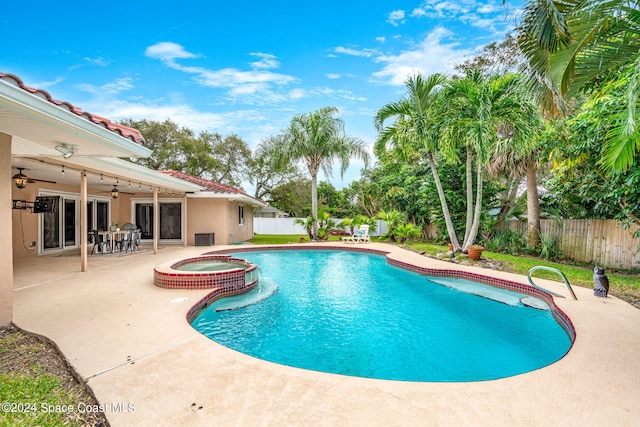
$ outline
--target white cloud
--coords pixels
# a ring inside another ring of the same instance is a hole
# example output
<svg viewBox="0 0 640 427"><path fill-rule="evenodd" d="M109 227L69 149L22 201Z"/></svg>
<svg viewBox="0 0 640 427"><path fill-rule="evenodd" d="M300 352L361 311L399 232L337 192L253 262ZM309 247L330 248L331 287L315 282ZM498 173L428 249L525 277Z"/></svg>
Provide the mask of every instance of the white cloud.
<svg viewBox="0 0 640 427"><path fill-rule="evenodd" d="M478 13L486 14L501 11L503 10L503 8L495 3L496 2L490 2L489 3L482 5L478 5L480 6L476 9Z"/></svg>
<svg viewBox="0 0 640 427"><path fill-rule="evenodd" d="M42 81L34 83L33 84L32 86L37 88L46 89L54 86L64 81L66 79L62 77L57 77L52 81Z"/></svg>
<svg viewBox="0 0 640 427"><path fill-rule="evenodd" d="M182 59L197 58L198 56L185 50L181 45L170 42L161 42L148 47L145 51L145 55L151 58L158 59L167 62L172 62L176 59Z"/></svg>
<svg viewBox="0 0 640 427"><path fill-rule="evenodd" d="M176 104L168 105L161 102L154 102L150 101L141 103L114 100L109 102L97 102L93 105L85 105L87 111L91 111L115 121L130 118L137 120L146 119L150 120L163 121L168 118L179 124L197 132L206 130L232 133L226 129L234 130L233 119L233 114L220 114L208 112L201 112L186 104Z"/></svg>
<svg viewBox="0 0 640 427"><path fill-rule="evenodd" d="M263 104L269 102L283 102L291 99L288 93L277 93L274 88L288 85L298 81L295 77L267 70L279 67L279 63L275 55L259 52L252 52L251 55L260 59L250 64L251 70L242 70L235 68L226 68L213 70L202 67L181 65L175 60L198 58L198 56L187 51L180 45L168 42L162 42L147 48L145 53L149 57L160 60L170 68L193 75L193 81L200 85L215 88L227 89L227 96L233 99L239 97L251 104ZM295 97L299 94L294 92Z"/></svg>
<svg viewBox="0 0 640 427"><path fill-rule="evenodd" d="M101 57L93 58L87 57L82 58L88 63L92 65L102 66L106 66L110 64L111 62L112 61L108 61Z"/></svg>
<svg viewBox="0 0 640 427"><path fill-rule="evenodd" d="M348 48L348 47L338 46L332 50L336 53L343 54L352 56L363 57L372 57L377 54L378 51L375 49L371 49L367 48L363 49Z"/></svg>
<svg viewBox="0 0 640 427"><path fill-rule="evenodd" d="M266 69L278 68L280 65L279 61L277 61L275 56L271 54L263 53L251 53L251 55L260 58L260 61L254 62L250 64L253 68Z"/></svg>
<svg viewBox="0 0 640 427"><path fill-rule="evenodd" d="M80 84L75 86L83 91L90 93L98 97L103 98L106 96L111 95L119 94L121 92L129 90L134 88L134 85L132 83L132 79L128 77L122 77L124 78L119 78L113 81L100 86L97 86L89 84Z"/></svg>
<svg viewBox="0 0 640 427"><path fill-rule="evenodd" d="M455 19L467 23L472 19L471 16L475 16L477 20L484 19L490 20L503 19L505 8L494 0L490 0L485 2L478 0L459 0L455 1L441 0L425 0L420 7L413 9L410 15L411 17L424 18Z"/></svg>
<svg viewBox="0 0 640 427"><path fill-rule="evenodd" d="M478 6L476 0L460 0L456 1L436 0L425 0L421 6L413 10L411 16L414 17L441 18L452 18L469 12Z"/></svg>
<svg viewBox="0 0 640 427"><path fill-rule="evenodd" d="M425 17L427 16L426 11L422 8L415 8L410 15L412 17Z"/></svg>
<svg viewBox="0 0 640 427"><path fill-rule="evenodd" d="M397 10L390 12L387 20L390 24L394 26L398 26L398 22L403 23L404 23L405 15L405 11L403 10Z"/></svg>
<svg viewBox="0 0 640 427"><path fill-rule="evenodd" d="M338 99L352 101L364 102L368 100L366 97L354 94L352 91L348 90L340 89L336 89L328 87L319 87L310 92L314 95L319 95L329 97L333 99Z"/></svg>
<svg viewBox="0 0 640 427"><path fill-rule="evenodd" d="M119 78L114 81L102 86L102 89L110 93L117 93L131 89L135 86L133 86L131 78L125 77L127 78Z"/></svg>
<svg viewBox="0 0 640 427"><path fill-rule="evenodd" d="M376 37L375 40L380 43L385 43L386 39L384 36L379 36L381 37Z"/></svg>
<svg viewBox="0 0 640 427"><path fill-rule="evenodd" d="M83 57L84 62L79 64L73 65L69 67L69 70L74 70L87 66L91 66L91 65L95 66L104 67L108 66L112 61L109 61L101 57L94 58L88 57Z"/></svg>
<svg viewBox="0 0 640 427"><path fill-rule="evenodd" d="M341 74L331 73L327 73L326 76L327 78L333 80L338 79L342 77Z"/></svg>
<svg viewBox="0 0 640 427"><path fill-rule="evenodd" d="M307 96L307 91L303 89L297 88L298 89L294 89L289 92L289 99L294 100L296 100L304 98Z"/></svg>
<svg viewBox="0 0 640 427"><path fill-rule="evenodd" d="M376 58L376 62L387 64L380 71L373 73L374 79L393 85L403 85L409 75L417 73L428 75L438 72L447 74L453 72L453 65L462 57L471 54L470 49L460 49L458 42L444 43L443 39L453 36L451 32L442 27L438 27L428 34L424 40L413 49L404 51L397 55L387 55Z"/></svg>

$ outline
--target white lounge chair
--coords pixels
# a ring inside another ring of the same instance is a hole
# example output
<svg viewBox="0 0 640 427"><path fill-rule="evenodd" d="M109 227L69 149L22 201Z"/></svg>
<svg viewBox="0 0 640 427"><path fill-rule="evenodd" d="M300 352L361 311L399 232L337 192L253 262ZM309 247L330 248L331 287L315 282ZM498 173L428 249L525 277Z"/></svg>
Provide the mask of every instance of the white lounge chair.
<svg viewBox="0 0 640 427"><path fill-rule="evenodd" d="M347 237L343 237L342 240L346 243L360 243L371 242L370 237L368 233L369 229L369 225L361 225L356 232L356 233L351 236Z"/></svg>

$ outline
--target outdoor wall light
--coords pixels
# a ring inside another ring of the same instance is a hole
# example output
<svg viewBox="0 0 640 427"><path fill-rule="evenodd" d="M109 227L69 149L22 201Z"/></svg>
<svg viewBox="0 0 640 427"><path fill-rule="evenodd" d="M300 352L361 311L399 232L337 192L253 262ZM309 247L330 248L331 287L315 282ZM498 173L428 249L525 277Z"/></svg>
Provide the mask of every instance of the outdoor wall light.
<svg viewBox="0 0 640 427"><path fill-rule="evenodd" d="M66 144L67 143L55 146L55 149L61 153L62 153L63 157L63 158L67 159L73 156L77 151L78 147L76 145Z"/></svg>
<svg viewBox="0 0 640 427"><path fill-rule="evenodd" d="M15 185L18 189L22 189L26 187L28 184L29 180L27 176L22 173L23 168L16 168L18 169L18 173L13 176L12 179Z"/></svg>
<svg viewBox="0 0 640 427"><path fill-rule="evenodd" d="M111 191L111 196L113 199L117 199L119 196L119 191L116 185L114 185L113 189Z"/></svg>

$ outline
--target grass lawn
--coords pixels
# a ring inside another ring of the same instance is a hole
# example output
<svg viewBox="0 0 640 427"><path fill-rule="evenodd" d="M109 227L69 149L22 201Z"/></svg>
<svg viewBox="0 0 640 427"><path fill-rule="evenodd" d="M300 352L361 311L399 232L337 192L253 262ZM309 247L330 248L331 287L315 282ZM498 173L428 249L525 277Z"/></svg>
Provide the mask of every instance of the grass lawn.
<svg viewBox="0 0 640 427"><path fill-rule="evenodd" d="M87 387L72 370L54 345L49 341L11 325L0 329L0 401L2 405L0 412L0 426L106 426L107 422L104 412L90 410L98 407L98 402Z"/></svg>

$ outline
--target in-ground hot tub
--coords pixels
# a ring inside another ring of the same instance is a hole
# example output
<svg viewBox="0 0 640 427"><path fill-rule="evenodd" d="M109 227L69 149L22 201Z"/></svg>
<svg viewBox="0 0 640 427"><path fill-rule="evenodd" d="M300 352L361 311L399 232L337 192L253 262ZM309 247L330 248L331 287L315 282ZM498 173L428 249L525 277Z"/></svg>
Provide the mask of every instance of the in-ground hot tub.
<svg viewBox="0 0 640 427"><path fill-rule="evenodd" d="M206 255L170 261L160 264L154 268L154 284L159 287L174 289L213 289L221 297L243 293L255 287L258 282L258 266L240 258L235 258L228 255Z"/></svg>

